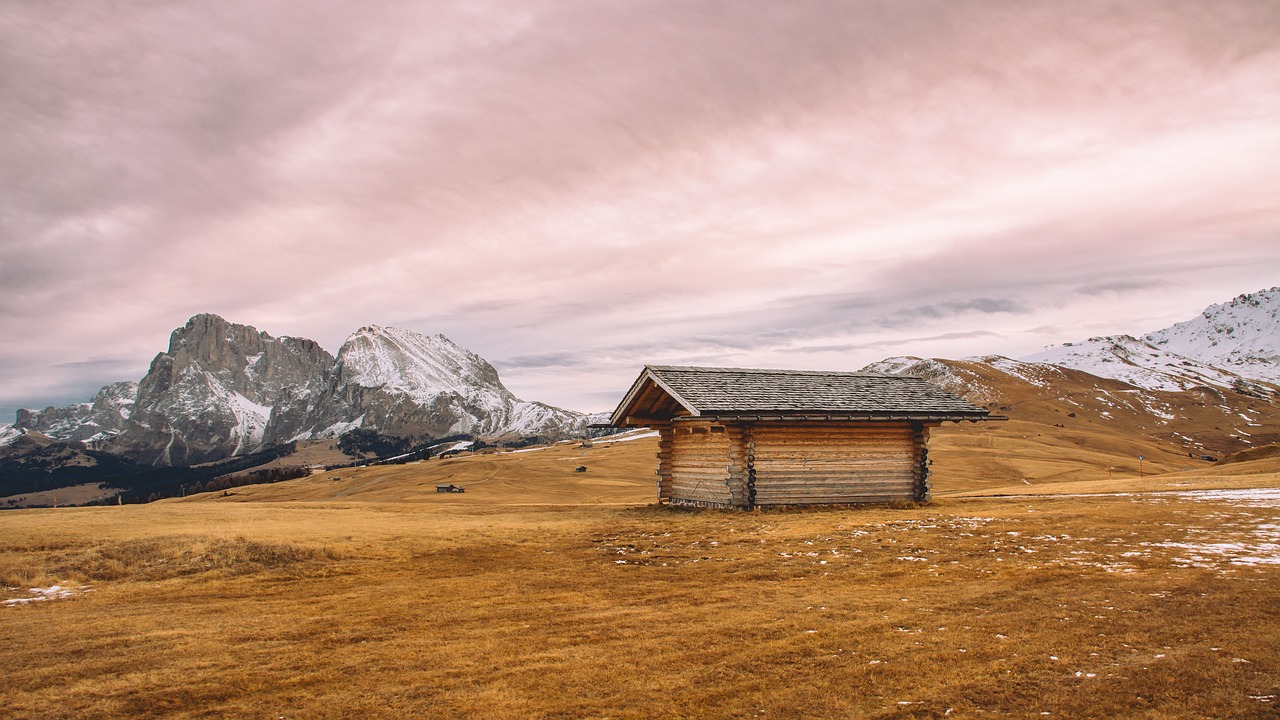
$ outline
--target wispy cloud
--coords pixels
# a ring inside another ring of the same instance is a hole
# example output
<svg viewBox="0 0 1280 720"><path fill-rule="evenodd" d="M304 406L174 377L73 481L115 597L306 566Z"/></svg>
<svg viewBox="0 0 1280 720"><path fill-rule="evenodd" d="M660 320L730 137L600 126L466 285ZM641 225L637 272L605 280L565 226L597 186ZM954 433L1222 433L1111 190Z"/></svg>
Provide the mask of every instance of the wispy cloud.
<svg viewBox="0 0 1280 720"><path fill-rule="evenodd" d="M32 388L69 389L66 363L121 357L123 366L83 370L103 381L140 376L173 329L195 312L215 312L278 334L312 337L334 351L348 333L370 322L447 335L492 359L524 396L574 406L646 361L857 364L882 347L958 354L987 340L991 351L1018 354L1050 341L1184 318L1209 303L1272 284L1280 266L1280 165L1280 7L1269 0L1206 3L1134 2L727 2L582 3L548 0L448 5L320 0L301 13L289 3L228 0L217 3L8 3L0 7L0 125L0 413ZM845 347L848 355L804 355L803 347ZM1025 329L1053 325L1067 338Z"/></svg>

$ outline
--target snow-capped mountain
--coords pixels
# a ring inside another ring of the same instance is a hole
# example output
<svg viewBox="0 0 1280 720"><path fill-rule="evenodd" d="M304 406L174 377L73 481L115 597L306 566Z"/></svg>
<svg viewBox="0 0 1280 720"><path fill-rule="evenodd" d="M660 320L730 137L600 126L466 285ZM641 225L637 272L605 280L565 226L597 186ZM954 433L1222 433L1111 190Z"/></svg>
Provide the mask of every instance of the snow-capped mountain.
<svg viewBox="0 0 1280 720"><path fill-rule="evenodd" d="M1230 371L1246 378L1280 384L1280 286L1254 293L1241 295L1226 303L1212 305L1195 318L1143 336L1143 341L1177 355Z"/></svg>
<svg viewBox="0 0 1280 720"><path fill-rule="evenodd" d="M308 436L323 436L330 431L329 421L376 429L385 434L440 437L462 433L489 439L537 436L562 437L580 431L584 424L583 415L539 403L522 401L505 388L492 364L442 335L427 336L401 329L368 326L351 335L340 349L335 366L331 409L320 426L314 428Z"/></svg>
<svg viewBox="0 0 1280 720"><path fill-rule="evenodd" d="M1240 296L1227 303L1210 306L1198 317L1137 338L1127 335L1096 337L1083 341L1053 346L1021 359L1028 362L1045 363L1082 370L1097 376L1117 379L1145 389L1170 391L1213 386L1266 397L1275 391L1257 382L1280 384L1280 287Z"/></svg>
<svg viewBox="0 0 1280 720"><path fill-rule="evenodd" d="M309 339L273 336L249 326L230 323L217 315L201 314L171 334L168 351L157 354L141 383L119 383L103 388L92 402L41 411L20 411L10 434L32 429L59 440L84 440L139 461L159 465L190 465L248 453L295 440L334 438L360 426L390 435L431 438L465 433L488 440L533 437L558 439L583 431L587 416L538 403L521 401L503 386L496 370L484 359L440 335L429 337L405 330L372 326L362 328L347 339L336 358Z"/></svg>

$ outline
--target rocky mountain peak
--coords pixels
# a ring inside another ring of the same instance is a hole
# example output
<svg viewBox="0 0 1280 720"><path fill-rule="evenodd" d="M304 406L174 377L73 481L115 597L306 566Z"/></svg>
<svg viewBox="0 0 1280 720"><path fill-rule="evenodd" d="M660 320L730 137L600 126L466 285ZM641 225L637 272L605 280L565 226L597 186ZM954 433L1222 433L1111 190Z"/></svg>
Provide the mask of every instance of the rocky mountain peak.
<svg viewBox="0 0 1280 720"><path fill-rule="evenodd" d="M333 357L313 341L284 337L277 339L248 325L234 324L214 314L199 314L171 333L168 351L157 355L138 387L136 409L113 449L155 464L190 464L253 451L303 430L328 389Z"/></svg>

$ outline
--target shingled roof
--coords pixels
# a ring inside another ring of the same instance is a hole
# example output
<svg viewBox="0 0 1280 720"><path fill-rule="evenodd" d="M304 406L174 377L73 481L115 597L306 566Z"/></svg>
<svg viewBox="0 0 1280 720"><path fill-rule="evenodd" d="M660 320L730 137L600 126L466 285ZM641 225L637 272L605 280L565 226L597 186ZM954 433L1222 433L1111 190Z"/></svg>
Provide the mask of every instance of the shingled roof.
<svg viewBox="0 0 1280 720"><path fill-rule="evenodd" d="M875 419L940 420L987 420L989 412L916 377L866 373L670 366L646 366L610 419L616 427L684 417L744 417L755 416L804 417L818 416Z"/></svg>

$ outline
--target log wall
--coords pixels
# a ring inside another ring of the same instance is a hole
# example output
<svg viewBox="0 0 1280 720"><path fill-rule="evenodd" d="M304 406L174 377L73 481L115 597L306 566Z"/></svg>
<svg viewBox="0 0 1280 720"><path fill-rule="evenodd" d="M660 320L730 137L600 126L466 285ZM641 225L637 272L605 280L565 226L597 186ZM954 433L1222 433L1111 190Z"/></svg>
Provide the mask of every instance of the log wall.
<svg viewBox="0 0 1280 720"><path fill-rule="evenodd" d="M673 504L719 507L733 506L736 498L746 502L740 488L736 491L731 488L735 478L741 478L746 469L743 463L735 461L732 454L736 448L741 459L740 432L732 432L723 425L713 425L709 423L681 423L672 429L672 448L670 464L670 499Z"/></svg>
<svg viewBox="0 0 1280 720"><path fill-rule="evenodd" d="M753 428L751 449L754 453L754 504L760 506L784 505L877 503L923 500L922 487L927 483L923 444L928 438L920 424L886 422L863 425L824 423L758 424Z"/></svg>
<svg viewBox="0 0 1280 720"><path fill-rule="evenodd" d="M919 422L880 422L860 425L834 422L755 423L724 423L687 421L659 427L658 497L677 505L749 508L764 506L879 503L929 500L927 427Z"/></svg>

